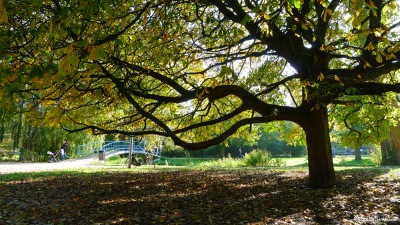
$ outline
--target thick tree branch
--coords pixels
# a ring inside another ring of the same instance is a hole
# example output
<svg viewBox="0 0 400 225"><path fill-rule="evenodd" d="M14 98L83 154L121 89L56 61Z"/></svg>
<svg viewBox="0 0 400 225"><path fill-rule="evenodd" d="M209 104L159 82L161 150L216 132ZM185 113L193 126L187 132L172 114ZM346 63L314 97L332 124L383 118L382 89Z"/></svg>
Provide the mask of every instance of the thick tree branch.
<svg viewBox="0 0 400 225"><path fill-rule="evenodd" d="M387 84L371 82L367 82L365 83L359 83L351 84L352 89L353 88L357 90L356 91L353 95L381 95L385 93L390 92L400 93L400 84Z"/></svg>

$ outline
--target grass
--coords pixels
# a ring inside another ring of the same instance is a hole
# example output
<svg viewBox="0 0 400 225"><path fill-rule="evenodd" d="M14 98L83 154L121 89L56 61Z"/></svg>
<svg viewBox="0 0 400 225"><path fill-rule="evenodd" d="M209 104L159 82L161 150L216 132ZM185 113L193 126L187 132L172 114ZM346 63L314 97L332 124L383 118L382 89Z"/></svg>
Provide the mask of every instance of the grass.
<svg viewBox="0 0 400 225"><path fill-rule="evenodd" d="M125 172L132 172L132 169L126 168L125 164L118 164L115 161L106 163L110 166L102 167L72 169L32 172L22 172L6 174L0 174L0 182L18 181L54 177L78 176L97 175L101 176L103 174ZM225 160L213 159L200 159L170 158L172 159L167 159L176 164L165 166L166 165L149 166L134 167L135 172L139 173L169 171L175 171L205 169L205 167L201 167L202 163L208 163L212 161L223 161ZM387 176L398 179L400 176L400 167L377 167L371 165L371 161L368 157L364 157L362 161L357 161L352 157L343 157L345 158L334 159L335 165L337 171L352 169L358 170L363 169L374 171L386 170L388 171ZM274 167L273 170L282 171L307 171L304 157L300 157L296 158L283 158L285 163L288 163L283 167ZM231 167L234 170L252 170L252 168ZM270 166L265 168L254 168L257 170L271 170ZM194 167L194 162L198 164Z"/></svg>
<svg viewBox="0 0 400 225"><path fill-rule="evenodd" d="M244 168L237 165L240 160L231 158L220 159L204 158L206 159L194 158L164 158L157 162L156 166L146 166L134 167L135 172L139 173L168 171L197 170L206 170L207 168L216 169L229 168L235 170L271 170L271 167L259 168ZM44 179L51 177L85 176L89 174L93 174L101 176L103 174L125 172L130 172L133 170L126 167L126 158L112 157L104 163L105 167L57 170L53 171L30 172L28 173L24 172L7 174L0 174L0 185L2 182ZM380 167L374 166L370 158L371 157L362 157L362 160L355 160L353 156L338 156L333 159L335 168L335 170L339 171L351 169L351 170L364 169L367 171L375 171L386 170L388 171L387 175L394 179L400 177L400 167ZM306 157L281 157L284 166L278 167L273 167L273 170L286 172L293 171L307 171L307 162ZM212 166L206 166L209 162ZM216 164L220 166L215 166Z"/></svg>
<svg viewBox="0 0 400 225"><path fill-rule="evenodd" d="M5 174L0 174L0 185L2 182L17 181L21 181L36 180L53 178L72 177L70 176L84 177L90 175L100 176L111 173L117 173L130 172L133 170L128 168L120 166L118 167L108 166L110 167L92 167L84 168L62 169L50 171L25 172L20 172ZM139 167L134 170L140 172L147 172L152 168L148 167Z"/></svg>
<svg viewBox="0 0 400 225"><path fill-rule="evenodd" d="M333 160L334 166L356 166L354 167L363 166L375 166L370 157L365 156L360 160L355 160L354 156L336 156ZM167 158L163 160L163 162L167 161L169 166L198 166L202 164L202 163L206 163L212 161L217 161L220 159L212 158L205 159L195 158ZM276 157L282 161L284 166L291 167L306 167L308 163L307 157ZM165 165L162 161L161 164L161 165ZM237 159L231 159L234 160L239 160Z"/></svg>
<svg viewBox="0 0 400 225"><path fill-rule="evenodd" d="M222 159L216 158L168 158L164 157L162 158L154 164L158 166L177 167L184 167L204 169L209 168L228 168L243 167L243 160L235 158L226 158ZM334 166L338 168L343 167L374 167L374 164L369 156L363 156L361 160L355 160L355 156L336 156L333 160ZM284 168L307 168L308 162L306 157L278 157L274 158L281 162L279 167ZM119 156L115 156L108 159L105 163L107 165L125 165L126 161L126 158L120 158ZM273 167L277 169L277 166Z"/></svg>
<svg viewBox="0 0 400 225"><path fill-rule="evenodd" d="M344 167L348 166L352 167L352 166L356 167L375 166L371 159L372 158L368 156L364 156L363 155L362 160L355 160L355 156L353 155L349 155L351 156L337 156L333 158L333 162L335 167ZM280 159L284 162L286 166L291 167L298 167L307 166L308 161L306 157L280 157Z"/></svg>
<svg viewBox="0 0 400 225"><path fill-rule="evenodd" d="M337 166L375 166L371 159L372 158L368 156L364 156L363 155L362 160L355 160L355 157L353 156L336 156L334 159L334 165Z"/></svg>
<svg viewBox="0 0 400 225"><path fill-rule="evenodd" d="M200 165L202 163L206 162L215 161L219 159L213 158L202 158L204 159L198 158L163 158L158 162L156 163L159 165L178 166L187 166L192 167Z"/></svg>

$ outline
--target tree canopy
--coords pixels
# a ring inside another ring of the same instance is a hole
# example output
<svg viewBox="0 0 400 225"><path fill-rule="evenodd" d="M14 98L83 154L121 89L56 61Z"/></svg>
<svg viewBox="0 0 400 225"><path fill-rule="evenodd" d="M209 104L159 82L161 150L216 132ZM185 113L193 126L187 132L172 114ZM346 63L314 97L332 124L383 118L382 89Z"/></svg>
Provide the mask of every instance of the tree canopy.
<svg viewBox="0 0 400 225"><path fill-rule="evenodd" d="M29 99L24 107L34 121L41 121L73 131L90 130L95 134L116 133L131 135L143 135L152 134L171 137L175 144L191 150L196 150L220 143L237 132L251 129L252 124L283 120L295 122L305 131L308 150L311 185L321 187L332 186L335 182L331 153L328 114L342 120L340 127L345 127L354 140L365 141L368 133L375 137L397 117L392 103L398 100L395 94L400 92L399 74L400 64L400 23L399 2L394 0L213 0L187 1L182 0L128 1L104 0L91 1L75 0L16 0L8 2L0 1L1 40L0 45L1 96L3 106L11 109L20 98Z"/></svg>

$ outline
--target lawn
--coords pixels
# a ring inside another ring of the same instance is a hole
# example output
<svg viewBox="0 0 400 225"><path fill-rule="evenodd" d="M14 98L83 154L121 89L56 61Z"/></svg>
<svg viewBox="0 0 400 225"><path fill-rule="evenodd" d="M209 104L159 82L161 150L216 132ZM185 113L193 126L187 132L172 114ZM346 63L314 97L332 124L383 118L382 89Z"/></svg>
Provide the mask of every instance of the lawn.
<svg viewBox="0 0 400 225"><path fill-rule="evenodd" d="M351 155L347 156L335 156L333 159L334 166L374 166L374 164L369 156L364 156L363 155L362 160L355 160L355 156L354 155ZM280 158L285 162L286 166L307 166L307 158L305 157L282 157L284 158Z"/></svg>
<svg viewBox="0 0 400 225"><path fill-rule="evenodd" d="M212 161L219 160L216 158L203 158L205 159L197 158L164 158L159 162L157 162L158 165L181 166L185 166L194 167L198 166L202 163ZM337 156L333 158L334 166L374 166L373 162L371 161L370 157L363 156L361 161L359 160L355 160L354 156ZM277 157L282 161L285 166L292 167L307 167L307 157ZM113 158L107 163L112 164L118 164L123 163L126 161L117 158Z"/></svg>

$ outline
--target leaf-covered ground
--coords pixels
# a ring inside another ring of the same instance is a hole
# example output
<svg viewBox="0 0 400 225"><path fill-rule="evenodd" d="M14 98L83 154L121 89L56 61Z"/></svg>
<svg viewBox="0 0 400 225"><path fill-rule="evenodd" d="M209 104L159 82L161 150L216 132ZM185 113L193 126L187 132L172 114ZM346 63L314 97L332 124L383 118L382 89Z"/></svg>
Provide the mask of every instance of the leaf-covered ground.
<svg viewBox="0 0 400 225"><path fill-rule="evenodd" d="M386 169L354 169L338 171L338 185L331 189L314 190L307 186L307 173L295 170L284 171L254 170L202 171L197 170L181 171L161 171L141 172L134 170L130 172L100 172L94 173L66 172L61 176L38 176L38 178L20 179L11 181L0 178L0 224L400 224L400 194L399 171L388 174Z"/></svg>

